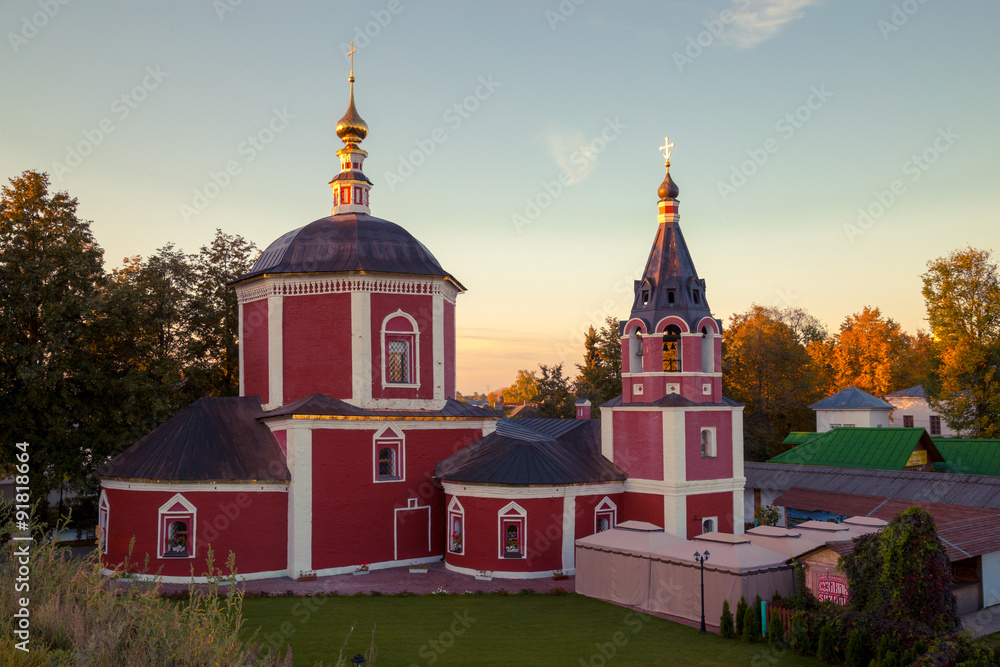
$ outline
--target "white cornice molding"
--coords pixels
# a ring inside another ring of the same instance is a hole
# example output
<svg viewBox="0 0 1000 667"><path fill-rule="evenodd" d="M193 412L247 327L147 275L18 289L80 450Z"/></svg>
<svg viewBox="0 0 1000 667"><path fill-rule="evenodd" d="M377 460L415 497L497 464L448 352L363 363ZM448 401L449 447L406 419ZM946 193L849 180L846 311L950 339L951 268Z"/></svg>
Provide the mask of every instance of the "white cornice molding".
<svg viewBox="0 0 1000 667"><path fill-rule="evenodd" d="M644 493L674 496L683 496L709 493L743 491L745 482L745 477L739 477L709 480L698 480L682 482L668 482L630 478L625 483L626 492Z"/></svg>
<svg viewBox="0 0 1000 667"><path fill-rule="evenodd" d="M447 494L460 497L472 497L496 499L519 499L565 497L574 497L590 495L606 495L624 492L626 484L622 481L611 481L603 483L596 483L575 485L541 486L507 486L496 484L477 484L457 482L450 482L442 480L442 486Z"/></svg>
<svg viewBox="0 0 1000 667"><path fill-rule="evenodd" d="M101 486L108 489L181 493L188 492L240 492L245 493L268 492L279 492L288 493L288 482L267 483L253 482L217 482L213 481L199 482L184 481L180 482L163 481L155 482L145 482L107 479L101 481Z"/></svg>
<svg viewBox="0 0 1000 667"><path fill-rule="evenodd" d="M370 274L314 274L293 274L279 275L266 275L235 287L239 303L244 304L271 296L289 296L363 292L377 293L425 295L439 295L454 305L459 291L453 284L442 278L424 277L406 277Z"/></svg>

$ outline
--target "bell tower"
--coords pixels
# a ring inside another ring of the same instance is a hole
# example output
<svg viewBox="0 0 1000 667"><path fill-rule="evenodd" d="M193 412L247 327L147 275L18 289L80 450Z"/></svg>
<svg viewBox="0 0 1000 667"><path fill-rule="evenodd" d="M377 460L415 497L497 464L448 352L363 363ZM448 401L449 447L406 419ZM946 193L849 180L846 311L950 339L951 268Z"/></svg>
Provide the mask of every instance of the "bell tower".
<svg viewBox="0 0 1000 667"><path fill-rule="evenodd" d="M722 322L712 315L706 296L706 282L698 274L680 227L679 189L670 172L672 143L667 139L662 147L666 174L658 189L657 229L642 277L634 283L634 299L629 319L621 322L622 396L602 405L602 448L605 455L630 474L626 483L628 519L646 520L685 537L713 531L743 532L743 459L742 406L722 396L721 347Z"/></svg>

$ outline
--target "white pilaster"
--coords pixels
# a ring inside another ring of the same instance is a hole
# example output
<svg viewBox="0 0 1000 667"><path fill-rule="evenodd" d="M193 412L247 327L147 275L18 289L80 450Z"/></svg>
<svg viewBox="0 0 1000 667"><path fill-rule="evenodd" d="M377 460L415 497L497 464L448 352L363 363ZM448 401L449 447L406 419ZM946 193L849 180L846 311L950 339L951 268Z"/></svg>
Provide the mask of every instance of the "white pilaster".
<svg viewBox="0 0 1000 667"><path fill-rule="evenodd" d="M433 338L432 345L433 375L433 398L440 400L445 398L445 352L444 329L444 299L442 294L438 293L432 296L432 334Z"/></svg>
<svg viewBox="0 0 1000 667"><path fill-rule="evenodd" d="M268 308L268 402L263 408L272 409L284 404L283 389L283 295L269 295L267 300Z"/></svg>
<svg viewBox="0 0 1000 667"><path fill-rule="evenodd" d="M356 291L351 293L352 359L352 403L360 407L369 407L372 402L372 348L371 325L371 294L367 291Z"/></svg>
<svg viewBox="0 0 1000 667"><path fill-rule="evenodd" d="M571 496L567 495L563 500L564 507L562 525L562 568L564 571L575 567L575 532L576 510L576 496Z"/></svg>
<svg viewBox="0 0 1000 667"><path fill-rule="evenodd" d="M292 424L287 431L287 455L286 464L292 476L288 491L288 530L287 551L288 577L297 577L299 572L312 569L311 558L312 518L312 430L307 424Z"/></svg>
<svg viewBox="0 0 1000 667"><path fill-rule="evenodd" d="M614 463L614 430L613 426L614 420L614 410L609 408L601 413L601 439L602 455L610 461Z"/></svg>
<svg viewBox="0 0 1000 667"><path fill-rule="evenodd" d="M685 412L681 410L667 408L662 411L663 456L663 481L669 484L676 485L686 481Z"/></svg>
<svg viewBox="0 0 1000 667"><path fill-rule="evenodd" d="M686 501L687 495L683 492L678 493L669 491L664 494L664 526L665 532L675 534L687 539Z"/></svg>

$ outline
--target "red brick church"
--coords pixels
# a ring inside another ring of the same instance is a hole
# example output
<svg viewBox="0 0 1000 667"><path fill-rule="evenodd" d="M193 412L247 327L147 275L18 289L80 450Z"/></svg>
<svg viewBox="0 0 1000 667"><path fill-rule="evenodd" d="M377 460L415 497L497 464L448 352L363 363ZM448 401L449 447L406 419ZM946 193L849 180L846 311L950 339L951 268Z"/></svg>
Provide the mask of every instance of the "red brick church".
<svg viewBox="0 0 1000 667"><path fill-rule="evenodd" d="M363 171L367 125L355 108L352 70L349 108L338 124L340 173L332 179L333 213L283 235L263 252L250 271L232 283L240 306L240 397L204 398L187 407L96 471L101 480L99 510L105 565L109 571L124 560L133 539L132 562L150 556L149 572L169 581L185 581L205 571L204 557L210 544L220 561L234 551L239 574L248 578L350 573L363 563L377 569L443 560L449 569L470 574L484 569L499 577L540 577L574 569L574 541L631 519L650 522L686 537L709 531L743 532L742 407L722 396L720 321L714 319L679 227L677 188L669 173L660 187L657 232L629 319L622 323L622 396L601 406L602 420L501 419L491 411L456 401L456 300L465 289L403 226L370 215L369 194L372 184Z"/></svg>

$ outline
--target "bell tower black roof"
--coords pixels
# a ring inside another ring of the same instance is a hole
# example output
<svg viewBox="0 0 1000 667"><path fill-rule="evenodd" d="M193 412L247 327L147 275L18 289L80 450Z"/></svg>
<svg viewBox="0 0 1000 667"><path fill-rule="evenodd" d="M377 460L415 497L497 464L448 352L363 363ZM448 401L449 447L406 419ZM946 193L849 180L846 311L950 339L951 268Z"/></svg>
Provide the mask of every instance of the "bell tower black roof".
<svg viewBox="0 0 1000 667"><path fill-rule="evenodd" d="M652 331L658 322L669 315L677 316L689 323L690 331L695 332L698 321L712 315L706 296L706 282L699 277L679 224L679 189L669 173L669 158L666 163L666 176L658 189L659 201L659 215L657 232L641 279L635 282L635 297L630 317L642 319L646 323L647 331Z"/></svg>

